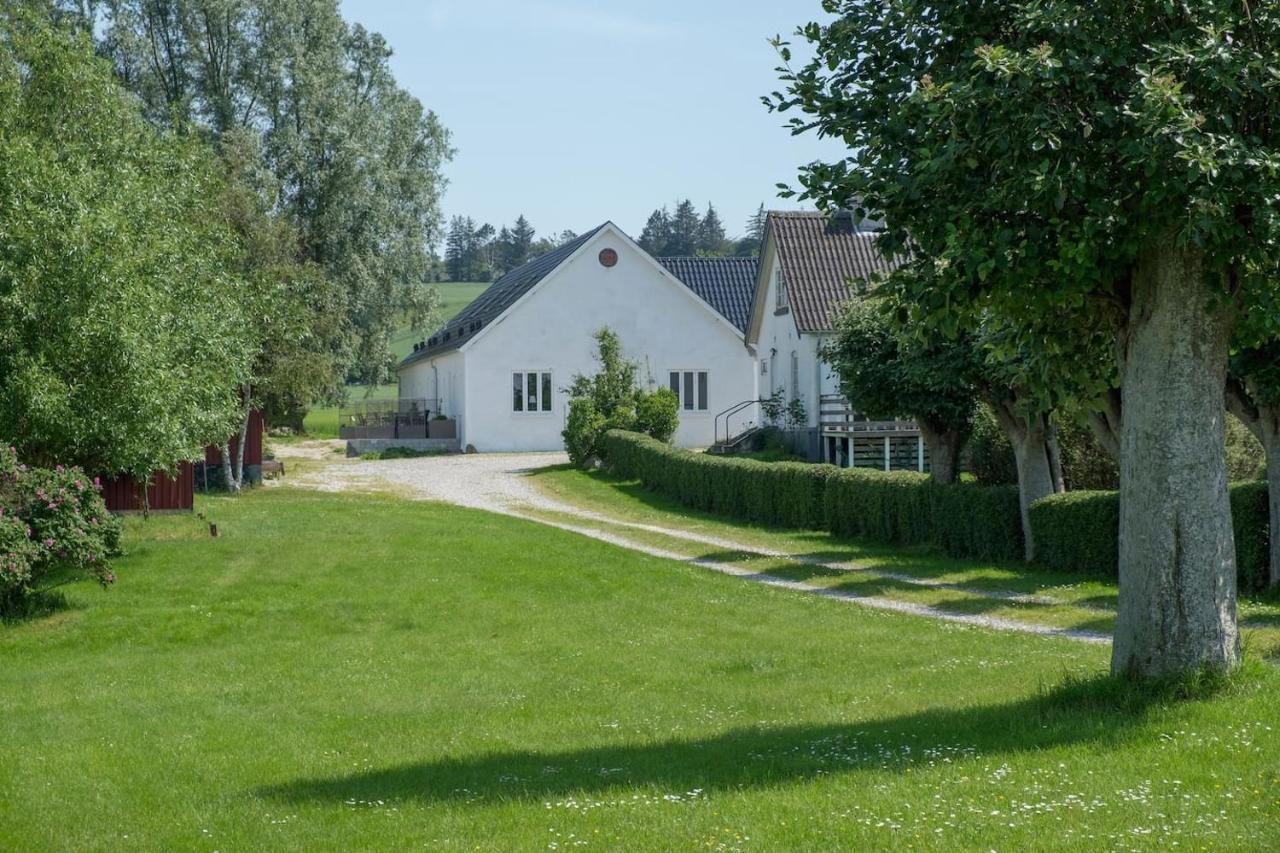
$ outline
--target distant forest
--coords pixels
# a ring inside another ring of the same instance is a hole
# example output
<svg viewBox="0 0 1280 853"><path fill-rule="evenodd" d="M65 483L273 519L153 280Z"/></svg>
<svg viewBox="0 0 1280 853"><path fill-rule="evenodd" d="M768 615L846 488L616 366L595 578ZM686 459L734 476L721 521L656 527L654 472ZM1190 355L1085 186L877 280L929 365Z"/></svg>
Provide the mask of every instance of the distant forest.
<svg viewBox="0 0 1280 853"><path fill-rule="evenodd" d="M513 224L496 229L489 223L478 224L472 217L454 216L450 221L445 244L445 271L449 281L493 281L520 265L578 237L574 231L566 230L552 237L540 237L529 221L521 214ZM752 257L759 253L767 214L763 204L746 222L745 237L728 238L720 216L711 203L701 215L689 199L676 202L673 210L665 206L652 212L638 240L642 248L656 257L698 256L705 257Z"/></svg>

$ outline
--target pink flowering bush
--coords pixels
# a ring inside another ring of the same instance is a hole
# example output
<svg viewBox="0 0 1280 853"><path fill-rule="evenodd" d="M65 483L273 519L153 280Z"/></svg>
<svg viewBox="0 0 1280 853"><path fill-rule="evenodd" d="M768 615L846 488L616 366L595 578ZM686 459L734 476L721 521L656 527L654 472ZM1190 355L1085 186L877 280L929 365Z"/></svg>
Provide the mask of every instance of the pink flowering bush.
<svg viewBox="0 0 1280 853"><path fill-rule="evenodd" d="M0 446L0 612L15 611L32 597L70 580L92 577L105 587L115 581L108 561L119 553L121 522L108 513L97 482L78 468L31 468L21 464L14 449Z"/></svg>

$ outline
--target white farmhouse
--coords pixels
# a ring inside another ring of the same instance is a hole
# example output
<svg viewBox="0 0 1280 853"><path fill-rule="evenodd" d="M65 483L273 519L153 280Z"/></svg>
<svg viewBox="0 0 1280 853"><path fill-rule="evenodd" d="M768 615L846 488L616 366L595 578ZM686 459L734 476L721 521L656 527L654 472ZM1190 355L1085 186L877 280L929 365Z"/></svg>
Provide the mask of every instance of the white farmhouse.
<svg viewBox="0 0 1280 853"><path fill-rule="evenodd" d="M871 421L853 412L840 392L838 376L819 354L833 334L839 306L855 296L854 284L892 269L894 264L875 246L878 224L866 221L856 222L849 212L830 216L817 212L773 212L768 215L751 315L744 338L759 359L761 397L780 393L785 402L798 401L805 414L804 422L796 425L808 440L805 455L847 467L927 470L928 462L917 427L909 421Z"/></svg>
<svg viewBox="0 0 1280 853"><path fill-rule="evenodd" d="M459 443L482 452L560 450L569 401L564 390L576 375L597 371L593 333L605 326L617 332L626 356L639 364L641 381L651 387L666 386L677 392L681 421L674 441L684 447L706 447L716 442L716 414L758 397L756 361L743 340L756 278L757 262L752 259L671 259L662 264L611 223L607 223L503 276L457 316L421 344L398 367L400 400L421 400L432 414L441 413L456 421Z"/></svg>

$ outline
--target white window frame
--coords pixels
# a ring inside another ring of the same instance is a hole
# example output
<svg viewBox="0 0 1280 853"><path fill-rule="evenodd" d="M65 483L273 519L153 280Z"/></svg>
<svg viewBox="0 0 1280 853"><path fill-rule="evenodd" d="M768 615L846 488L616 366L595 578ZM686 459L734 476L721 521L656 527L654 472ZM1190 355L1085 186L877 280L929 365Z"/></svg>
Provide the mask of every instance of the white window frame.
<svg viewBox="0 0 1280 853"><path fill-rule="evenodd" d="M673 368L668 371L668 387L676 393L679 415L705 415L710 413L710 371L702 368L691 369ZM692 392L693 404L692 408L686 408L686 389ZM678 376L677 388L671 388L671 378Z"/></svg>
<svg viewBox="0 0 1280 853"><path fill-rule="evenodd" d="M552 371L540 369L511 370L511 383L507 392L512 394L511 401L513 415L526 416L550 416L554 414L555 391ZM534 408L528 408L530 397L528 390L528 377L536 377L536 394L534 400ZM519 378L520 398L519 402L521 407L517 408L516 391L517 376Z"/></svg>
<svg viewBox="0 0 1280 853"><path fill-rule="evenodd" d="M789 310L790 306L789 299L789 294L785 277L780 268L775 275L775 311L778 312Z"/></svg>

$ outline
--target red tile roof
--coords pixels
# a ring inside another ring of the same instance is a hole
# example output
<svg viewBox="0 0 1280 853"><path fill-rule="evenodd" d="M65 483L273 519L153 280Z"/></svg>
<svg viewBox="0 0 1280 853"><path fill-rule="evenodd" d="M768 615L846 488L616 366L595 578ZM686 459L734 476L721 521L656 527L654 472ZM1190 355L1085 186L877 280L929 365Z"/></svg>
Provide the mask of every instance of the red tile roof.
<svg viewBox="0 0 1280 853"><path fill-rule="evenodd" d="M850 214L831 216L818 212L770 212L768 227L776 246L781 272L787 287L789 300L799 330L803 333L820 333L833 331L838 307L854 295L854 288L849 282L866 280L876 273L889 272L901 265L902 259L886 258L876 246L877 232L870 230L870 222L856 227Z"/></svg>

